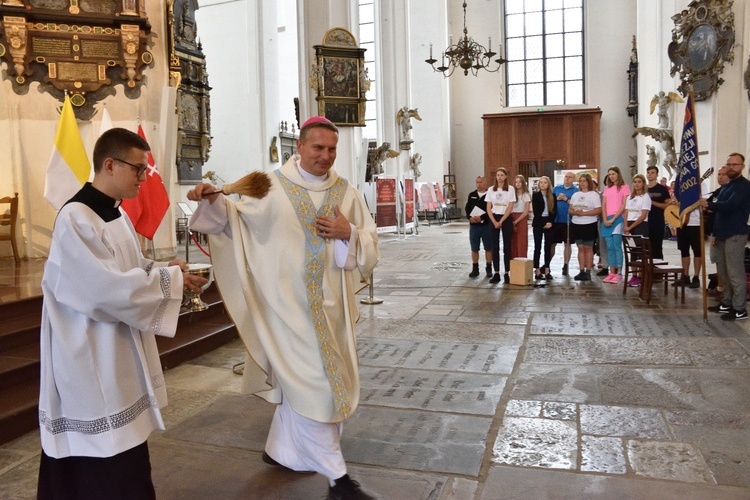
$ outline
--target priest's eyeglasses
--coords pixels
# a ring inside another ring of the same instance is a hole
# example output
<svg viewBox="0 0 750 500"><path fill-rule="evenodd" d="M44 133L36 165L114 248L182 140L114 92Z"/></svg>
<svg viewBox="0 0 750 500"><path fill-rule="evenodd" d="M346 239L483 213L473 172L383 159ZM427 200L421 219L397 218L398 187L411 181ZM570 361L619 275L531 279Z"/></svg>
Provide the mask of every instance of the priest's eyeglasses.
<svg viewBox="0 0 750 500"><path fill-rule="evenodd" d="M133 168L136 173L137 177L141 177L148 170L149 166L147 165L137 165L121 159L115 158L111 158L114 160L125 164L131 166L129 167Z"/></svg>

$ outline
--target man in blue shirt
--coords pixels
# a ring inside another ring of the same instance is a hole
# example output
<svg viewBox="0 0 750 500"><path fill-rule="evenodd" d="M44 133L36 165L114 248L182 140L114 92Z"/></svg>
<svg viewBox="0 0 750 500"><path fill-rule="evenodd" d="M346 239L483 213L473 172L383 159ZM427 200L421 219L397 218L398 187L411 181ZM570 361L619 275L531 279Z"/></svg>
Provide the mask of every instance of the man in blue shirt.
<svg viewBox="0 0 750 500"><path fill-rule="evenodd" d="M722 186L719 195L708 200L702 198L701 205L715 214L713 229L715 240L717 272L724 287L723 298L718 305L707 308L713 312L722 313L721 319L730 321L747 319L746 302L747 298L746 277L744 262L745 248L750 230L747 219L750 215L750 182L742 175L745 159L741 153L733 153L729 155L726 163L728 182Z"/></svg>
<svg viewBox="0 0 750 500"><path fill-rule="evenodd" d="M578 189L573 183L575 177L573 172L566 172L563 181L563 185L554 186L553 193L556 200L556 213L553 237L553 244L550 248L554 257L555 244L564 243L564 251L563 255L564 263L562 270L563 276L568 275L568 265L571 255L571 247L569 239L569 218L568 214L569 208L569 200Z"/></svg>

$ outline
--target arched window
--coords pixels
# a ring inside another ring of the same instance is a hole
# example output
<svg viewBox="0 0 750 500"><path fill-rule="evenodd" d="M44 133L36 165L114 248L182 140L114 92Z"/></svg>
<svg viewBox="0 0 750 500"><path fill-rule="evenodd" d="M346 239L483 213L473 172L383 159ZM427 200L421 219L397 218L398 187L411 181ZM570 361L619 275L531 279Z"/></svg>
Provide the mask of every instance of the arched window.
<svg viewBox="0 0 750 500"><path fill-rule="evenodd" d="M583 0L505 0L506 80L507 107L584 104L584 65Z"/></svg>

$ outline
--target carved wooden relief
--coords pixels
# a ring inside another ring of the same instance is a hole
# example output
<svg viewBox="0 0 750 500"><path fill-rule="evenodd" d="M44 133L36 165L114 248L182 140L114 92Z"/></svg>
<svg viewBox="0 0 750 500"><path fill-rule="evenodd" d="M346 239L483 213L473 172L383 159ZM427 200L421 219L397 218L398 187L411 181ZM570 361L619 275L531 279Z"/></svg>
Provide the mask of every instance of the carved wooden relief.
<svg viewBox="0 0 750 500"><path fill-rule="evenodd" d="M144 0L0 0L0 60L6 63L4 68L12 83L15 92L23 95L27 93L31 82L39 82L41 91L48 92L62 101L67 91L79 119L90 119L95 112L94 104L105 97L115 93L114 85L122 84L126 95L131 98L139 97L144 67L151 65L154 59L148 47L151 28L146 15Z"/></svg>
<svg viewBox="0 0 750 500"><path fill-rule="evenodd" d="M205 55L197 38L197 27L195 19L195 12L198 8L198 0L167 0L167 16L170 34L170 84L178 89L177 103L179 116L178 125L178 141L176 157L178 180L181 184L194 184L202 181L202 167L208 159L211 144L210 125L210 90Z"/></svg>

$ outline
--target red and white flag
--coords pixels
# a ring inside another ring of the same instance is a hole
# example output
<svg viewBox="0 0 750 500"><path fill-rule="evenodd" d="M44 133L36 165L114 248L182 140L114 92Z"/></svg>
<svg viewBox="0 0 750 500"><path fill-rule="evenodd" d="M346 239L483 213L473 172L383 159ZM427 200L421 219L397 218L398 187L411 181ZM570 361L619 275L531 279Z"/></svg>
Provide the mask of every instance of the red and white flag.
<svg viewBox="0 0 750 500"><path fill-rule="evenodd" d="M139 193L136 198L122 200L121 207L125 210L132 222L137 232L147 238L152 240L160 224L170 205L167 192L150 151L148 157L149 168L146 173L146 181L141 184ZM138 125L138 135L146 139L142 126Z"/></svg>

